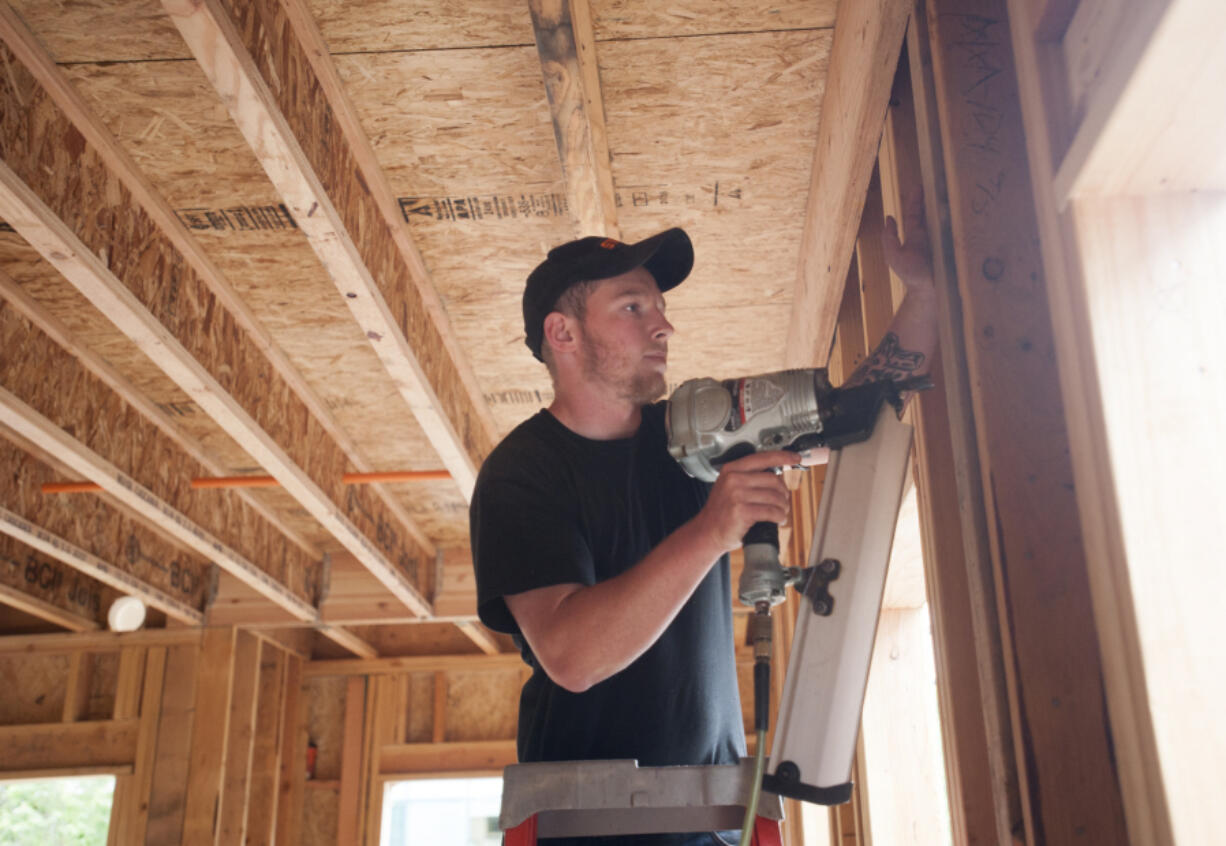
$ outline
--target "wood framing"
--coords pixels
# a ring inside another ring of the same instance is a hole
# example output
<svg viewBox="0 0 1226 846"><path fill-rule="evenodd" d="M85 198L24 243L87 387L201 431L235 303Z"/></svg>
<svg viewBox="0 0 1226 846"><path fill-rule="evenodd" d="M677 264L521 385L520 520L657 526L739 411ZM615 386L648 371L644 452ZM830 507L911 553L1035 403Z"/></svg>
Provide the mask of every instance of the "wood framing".
<svg viewBox="0 0 1226 846"><path fill-rule="evenodd" d="M0 297L56 344L72 355L83 367L110 389L213 476L224 476L228 470L211 456L200 442L177 427L166 412L139 390L112 365L96 352L75 338L67 327L29 295L6 273L0 270ZM323 555L319 548L257 497L243 489L236 489L235 494L311 558L318 559Z"/></svg>
<svg viewBox="0 0 1226 846"><path fill-rule="evenodd" d="M10 392L0 388L0 421L43 448L57 455L77 472L97 483L114 498L182 544L215 562L303 620L312 620L316 616L313 606L278 582L236 550L226 545L123 471L66 434L50 421Z"/></svg>
<svg viewBox="0 0 1226 846"><path fill-rule="evenodd" d="M189 777L185 796L182 843L188 846L213 844L216 839L219 821L217 814L221 799L228 752L226 741L229 732L235 663L235 630L231 628L205 629L200 653L192 731Z"/></svg>
<svg viewBox="0 0 1226 846"><path fill-rule="evenodd" d="M0 603L12 607L56 625L75 632L88 631L100 628L100 623L96 620L33 595L26 591L4 584L0 584Z"/></svg>
<svg viewBox="0 0 1226 846"><path fill-rule="evenodd" d="M461 670L468 671L501 670L522 667L522 659L518 654L502 653L498 655L439 655L398 657L363 660L344 659L340 660L314 660L305 665L303 672L305 678L333 675L355 675L396 674L408 672L434 672L442 670Z"/></svg>
<svg viewBox="0 0 1226 846"><path fill-rule="evenodd" d="M531 0L530 7L536 44L540 57L545 88L549 100L555 140L566 184L569 207L580 236L597 235L620 238L617 216L590 9L588 0Z"/></svg>
<svg viewBox="0 0 1226 846"><path fill-rule="evenodd" d="M353 177L360 172L363 180L380 178L372 155L359 162L351 148L353 141L342 131L326 131L333 109L314 78L316 71L293 27L310 20L303 6L292 20L276 3L256 3L228 9L218 0L196 3L165 0L166 8L308 239L444 464L467 499L480 462L492 446L492 429L484 425L483 400L467 391L454 359L447 354L445 317L422 296L424 267L409 267L366 186ZM268 74L280 82L274 87L265 82ZM315 63L326 61L326 52L314 56Z"/></svg>
<svg viewBox="0 0 1226 846"><path fill-rule="evenodd" d="M100 582L129 595L136 596L150 606L166 613L172 617L188 624L198 624L203 622L205 614L197 609L131 575L123 569L102 559L38 526L32 524L6 508L0 507L0 531ZM201 578L199 594L203 595L203 580Z"/></svg>
<svg viewBox="0 0 1226 846"><path fill-rule="evenodd" d="M135 759L139 729L138 720L130 718L122 720L59 724L0 726L0 772L14 774L23 772L104 767L131 767Z"/></svg>
<svg viewBox="0 0 1226 846"><path fill-rule="evenodd" d="M222 309L215 322L193 320L194 307L204 312L230 304L213 291L221 282L219 273L197 274L167 231L168 209L148 191L104 128L97 125L17 18L6 8L0 11L0 31L13 55L5 61L32 74L21 83L33 93L46 85L75 111L66 115L51 98L23 97L10 85L5 92L13 99L4 144L0 213L148 355L343 544L376 573L393 594L422 615L430 608L412 584L423 556L414 538L401 536L400 521L374 493L340 485L346 456L269 358L258 339L243 331L249 316ZM103 233L79 218L82 211L63 186L49 181L35 158L63 152L59 145L40 145L26 130L32 125L81 139L85 155L75 159L87 183L112 186L116 217L128 237L149 240L164 258L163 272L177 261L185 261L177 286L139 272L133 264L116 263L116 274L95 254L94 249L117 253L115 232ZM41 197L22 177L29 178L44 192ZM33 125L32 107L45 115ZM140 189L137 197L124 179ZM174 235L185 237L180 223ZM76 222L76 231L63 218Z"/></svg>
<svg viewBox="0 0 1226 846"><path fill-rule="evenodd" d="M1022 826L1027 842L1040 843L1086 830L1105 842L1124 842L1127 837L1102 705L1104 693L1062 403L1050 387L1059 381L1051 351L1052 332L1005 5L936 0L928 7L928 24L949 196L954 258L966 329L966 347L992 558L1022 803Z"/></svg>
<svg viewBox="0 0 1226 846"><path fill-rule="evenodd" d="M865 194L872 170L893 77L911 6L909 0L840 0L820 121L801 246L800 263L793 299L787 346L787 367L805 367L825 364L829 342L833 336L848 265L851 261Z"/></svg>

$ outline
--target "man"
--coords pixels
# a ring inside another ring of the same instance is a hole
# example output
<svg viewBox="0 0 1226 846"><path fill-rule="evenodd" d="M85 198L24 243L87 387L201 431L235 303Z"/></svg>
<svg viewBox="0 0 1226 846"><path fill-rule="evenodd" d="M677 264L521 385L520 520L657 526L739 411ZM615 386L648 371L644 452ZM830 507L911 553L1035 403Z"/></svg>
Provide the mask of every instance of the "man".
<svg viewBox="0 0 1226 846"><path fill-rule="evenodd" d="M684 280L694 264L692 246L683 230L671 229L633 245L591 236L556 247L530 275L522 298L527 346L548 368L556 390L553 404L516 428L490 455L479 474L470 514L480 618L492 629L512 634L533 672L521 694L518 747L520 761L633 758L645 766L734 763L746 752L734 662L728 555L755 521L785 522L790 498L779 476L763 470L801 463L802 456L782 451L757 453L727 464L713 486L690 479L667 453L663 396L668 343L674 329L666 318L664 294ZM893 351L878 359L879 369L923 363L931 349L907 347L894 336ZM721 842L703 834L615 842L708 844ZM911 304L899 316L927 310ZM917 333L907 326L903 342Z"/></svg>

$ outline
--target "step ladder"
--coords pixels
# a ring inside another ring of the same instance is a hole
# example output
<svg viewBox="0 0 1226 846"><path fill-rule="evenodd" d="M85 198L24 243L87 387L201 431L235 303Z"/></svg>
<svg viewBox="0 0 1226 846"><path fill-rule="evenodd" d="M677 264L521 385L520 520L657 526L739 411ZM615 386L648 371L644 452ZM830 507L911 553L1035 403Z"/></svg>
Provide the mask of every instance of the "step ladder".
<svg viewBox="0 0 1226 846"><path fill-rule="evenodd" d="M612 760L515 764L506 768L499 825L504 834L504 846L535 846L538 838L733 830L741 827L753 780L753 759L747 758L734 765L640 767L635 760ZM753 846L782 846L779 823L783 816L781 800L774 793L761 792L752 840Z"/></svg>

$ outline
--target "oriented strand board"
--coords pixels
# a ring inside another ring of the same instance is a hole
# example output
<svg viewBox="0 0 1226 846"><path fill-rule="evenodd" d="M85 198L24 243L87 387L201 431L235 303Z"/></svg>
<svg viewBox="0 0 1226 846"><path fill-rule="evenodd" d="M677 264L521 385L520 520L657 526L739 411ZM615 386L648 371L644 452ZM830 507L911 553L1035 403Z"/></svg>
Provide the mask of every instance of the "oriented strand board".
<svg viewBox="0 0 1226 846"><path fill-rule="evenodd" d="M444 741L471 741L512 739L516 737L521 678L518 670L494 672L447 672L446 729Z"/></svg>
<svg viewBox="0 0 1226 846"><path fill-rule="evenodd" d="M593 26L597 40L663 39L668 37L819 28L828 28L834 25L837 0L735 0L713 3L708 0L672 0L666 4L647 0L589 0L592 11ZM662 53L668 46L661 44L659 48Z"/></svg>
<svg viewBox="0 0 1226 846"><path fill-rule="evenodd" d="M0 690L6 691L0 698L0 725L60 722L67 681L69 659L68 655L25 655L0 657Z"/></svg>
<svg viewBox="0 0 1226 846"><path fill-rule="evenodd" d="M189 53L158 0L12 0L12 4L32 30L38 32L57 62L77 62L159 60L189 57Z"/></svg>

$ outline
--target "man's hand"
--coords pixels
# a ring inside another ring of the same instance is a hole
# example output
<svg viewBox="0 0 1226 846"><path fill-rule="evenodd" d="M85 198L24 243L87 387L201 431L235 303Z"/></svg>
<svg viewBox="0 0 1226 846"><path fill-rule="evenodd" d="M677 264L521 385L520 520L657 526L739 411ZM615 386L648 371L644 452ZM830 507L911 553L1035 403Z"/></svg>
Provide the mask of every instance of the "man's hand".
<svg viewBox="0 0 1226 846"><path fill-rule="evenodd" d="M711 490L707 503L697 517L703 531L725 551L739 547L746 532L755 522L787 523L791 498L782 477L770 471L777 468L801 464L801 456L792 451L768 451L758 453L730 462L722 467L718 478Z"/></svg>
<svg viewBox="0 0 1226 846"><path fill-rule="evenodd" d="M900 239L898 223L894 217L888 217L882 236L882 246L884 255L890 268L901 280L909 293L930 293L933 288L929 237L925 222L922 193L918 192L904 199L904 214L903 219L906 237L905 243Z"/></svg>

